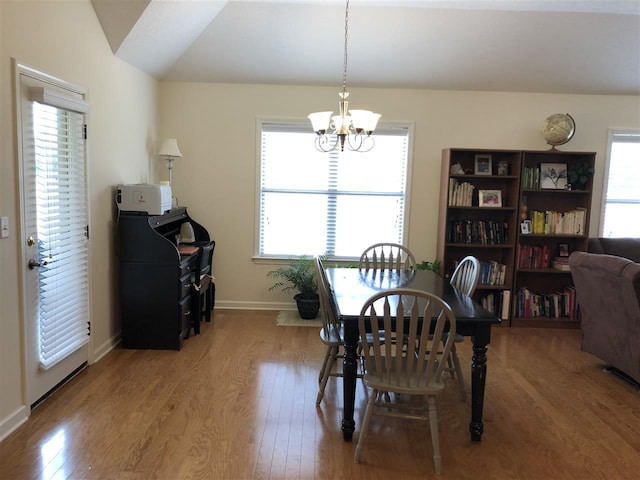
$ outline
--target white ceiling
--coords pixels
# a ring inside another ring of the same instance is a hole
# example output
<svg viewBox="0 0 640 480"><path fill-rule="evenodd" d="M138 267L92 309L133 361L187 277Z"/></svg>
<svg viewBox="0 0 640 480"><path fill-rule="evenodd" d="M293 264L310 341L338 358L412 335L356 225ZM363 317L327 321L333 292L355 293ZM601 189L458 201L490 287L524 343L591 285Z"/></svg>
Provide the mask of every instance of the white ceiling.
<svg viewBox="0 0 640 480"><path fill-rule="evenodd" d="M640 94L640 0L351 0L348 36L348 86L370 87L592 94ZM160 80L226 83L245 83L342 86L345 1L299 0L91 0L111 47L116 55Z"/></svg>

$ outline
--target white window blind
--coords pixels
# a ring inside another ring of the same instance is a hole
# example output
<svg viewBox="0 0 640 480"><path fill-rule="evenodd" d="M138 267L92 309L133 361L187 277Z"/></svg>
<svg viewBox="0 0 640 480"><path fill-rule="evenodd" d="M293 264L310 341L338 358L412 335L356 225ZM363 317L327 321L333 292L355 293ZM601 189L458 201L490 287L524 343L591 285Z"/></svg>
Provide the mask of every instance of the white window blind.
<svg viewBox="0 0 640 480"><path fill-rule="evenodd" d="M618 132L614 131L610 133L606 175L605 182L605 197L601 233L603 237L640 237L640 225L637 221L640 216L640 132Z"/></svg>
<svg viewBox="0 0 640 480"><path fill-rule="evenodd" d="M89 341L88 282L88 259L86 229L88 222L85 186L85 166L84 116L77 112L33 102L34 156L33 171L29 172L36 184L34 200L37 208L38 260L44 265L38 269L39 281L39 321L40 369L48 369Z"/></svg>
<svg viewBox="0 0 640 480"><path fill-rule="evenodd" d="M358 258L363 250L372 243L385 242L404 243L407 196L409 149L409 127L380 127L375 133L375 146L370 152L334 151L329 153L317 152L313 143L315 136L307 123L295 123L261 122L261 143L259 209L259 256L271 257L324 254L339 258Z"/></svg>

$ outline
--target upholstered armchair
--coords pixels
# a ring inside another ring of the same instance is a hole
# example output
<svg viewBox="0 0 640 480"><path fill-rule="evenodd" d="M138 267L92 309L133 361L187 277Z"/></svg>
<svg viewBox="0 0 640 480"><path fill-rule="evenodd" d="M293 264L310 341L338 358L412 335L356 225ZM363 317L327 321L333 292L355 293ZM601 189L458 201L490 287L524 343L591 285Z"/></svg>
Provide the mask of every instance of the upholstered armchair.
<svg viewBox="0 0 640 480"><path fill-rule="evenodd" d="M580 252L573 252L568 260L576 289L576 294L581 314L582 350L591 353L630 377L636 382L640 382L640 264L626 258L611 255Z"/></svg>

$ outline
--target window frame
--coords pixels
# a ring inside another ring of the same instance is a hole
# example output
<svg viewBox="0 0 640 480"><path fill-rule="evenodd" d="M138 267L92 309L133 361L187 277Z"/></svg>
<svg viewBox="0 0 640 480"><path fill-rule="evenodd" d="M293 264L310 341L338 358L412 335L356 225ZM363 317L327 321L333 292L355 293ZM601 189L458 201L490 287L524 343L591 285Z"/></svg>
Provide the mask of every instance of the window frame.
<svg viewBox="0 0 640 480"><path fill-rule="evenodd" d="M607 144L604 166L602 189L599 224L598 229L598 234L601 238L606 236L604 231L605 225L605 215L608 202L607 201L607 195L609 184L609 176L612 152L614 140L617 135L640 135L640 130L636 129L624 129L613 128L608 129Z"/></svg>
<svg viewBox="0 0 640 480"><path fill-rule="evenodd" d="M252 259L257 264L275 264L299 257L295 255L283 255L279 254L265 255L260 255L261 216L262 156L262 142L263 124L277 124L290 127L292 132L299 131L307 131L312 134L308 119L291 118L256 117L256 151L255 174L255 195L254 204L255 208L254 229L254 251ZM406 130L407 140L406 148L407 156L404 196L404 216L402 230L402 238L405 245L409 236L410 224L410 205L412 177L414 122L385 122L378 125L376 132L390 131L401 129ZM330 256L329 259L333 260L351 262L359 260L359 254L355 256Z"/></svg>

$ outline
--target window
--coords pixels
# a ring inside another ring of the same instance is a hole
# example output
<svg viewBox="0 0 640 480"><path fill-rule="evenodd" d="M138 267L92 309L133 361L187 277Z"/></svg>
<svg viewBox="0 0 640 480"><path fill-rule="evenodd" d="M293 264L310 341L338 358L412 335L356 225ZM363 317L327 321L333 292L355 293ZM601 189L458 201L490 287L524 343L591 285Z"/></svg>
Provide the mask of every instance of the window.
<svg viewBox="0 0 640 480"><path fill-rule="evenodd" d="M335 151L324 153L317 151L314 146L315 136L307 122L275 122L263 121L259 124L261 133L258 236L257 241L258 257L283 257L303 255L327 254L337 258L357 258L368 245L382 241L403 243L406 225L409 148L409 126L379 127L375 134L375 146L370 152Z"/></svg>
<svg viewBox="0 0 640 480"><path fill-rule="evenodd" d="M601 221L601 236L606 237L640 237L640 225L636 220L640 215L640 131L614 131L610 132L609 138L607 162L605 174L605 185L603 195L604 200Z"/></svg>

